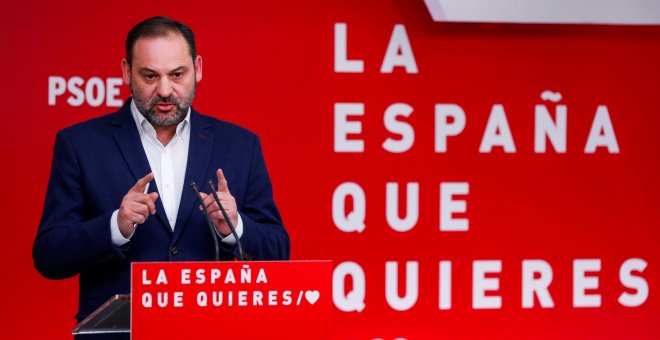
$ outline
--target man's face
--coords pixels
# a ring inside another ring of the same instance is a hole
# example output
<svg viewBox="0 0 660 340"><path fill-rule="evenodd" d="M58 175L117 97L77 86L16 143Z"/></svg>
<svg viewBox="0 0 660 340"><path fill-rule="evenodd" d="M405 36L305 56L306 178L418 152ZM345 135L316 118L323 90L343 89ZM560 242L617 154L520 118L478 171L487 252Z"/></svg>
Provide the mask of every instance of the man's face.
<svg viewBox="0 0 660 340"><path fill-rule="evenodd" d="M193 100L197 82L201 80L202 74L202 64L201 57L197 56L194 65L186 42L182 35L173 32L163 37L146 37L138 39L133 47L132 62L130 67L124 58L122 65L124 81L129 85L133 99L138 109L153 126L173 126L183 120Z"/></svg>

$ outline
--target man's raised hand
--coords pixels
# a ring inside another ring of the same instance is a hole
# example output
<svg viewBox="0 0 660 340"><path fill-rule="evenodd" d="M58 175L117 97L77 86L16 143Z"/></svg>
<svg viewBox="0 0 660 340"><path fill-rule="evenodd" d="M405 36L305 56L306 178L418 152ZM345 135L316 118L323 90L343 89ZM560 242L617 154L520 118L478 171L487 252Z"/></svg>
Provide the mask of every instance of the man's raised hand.
<svg viewBox="0 0 660 340"><path fill-rule="evenodd" d="M227 181L221 169L218 169L216 174L218 181L217 194L222 205L234 226L236 226L238 222L238 216L236 200L231 194L229 190ZM225 236L229 235L231 231L212 194L200 193L203 201L207 207L209 215L210 215L219 234Z"/></svg>
<svg viewBox="0 0 660 340"><path fill-rule="evenodd" d="M126 238L130 237L134 231L134 224L143 224L149 216L156 213L155 201L158 197L158 193L154 192L147 194L145 192L147 185L154 177L153 173L149 173L144 177L138 180L123 198L117 216L118 224L121 234Z"/></svg>

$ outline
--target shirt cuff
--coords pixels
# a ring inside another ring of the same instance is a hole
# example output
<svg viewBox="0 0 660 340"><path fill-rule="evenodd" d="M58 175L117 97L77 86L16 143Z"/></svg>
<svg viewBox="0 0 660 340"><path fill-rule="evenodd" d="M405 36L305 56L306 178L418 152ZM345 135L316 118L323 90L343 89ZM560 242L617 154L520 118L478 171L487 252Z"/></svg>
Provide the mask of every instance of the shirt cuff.
<svg viewBox="0 0 660 340"><path fill-rule="evenodd" d="M115 246L120 247L124 245L130 241L130 239L124 238L119 229L117 217L118 217L118 210L115 210L112 215L111 218L110 225L111 237L112 241Z"/></svg>
<svg viewBox="0 0 660 340"><path fill-rule="evenodd" d="M237 243L236 239L233 234L234 233L232 233L225 237L222 237L224 236L218 234L221 238L221 242L227 245L234 245ZM242 237L243 229L243 222L240 213L238 215L238 221L235 227L235 230L237 235L239 239ZM216 232L217 234L217 230L216 228Z"/></svg>

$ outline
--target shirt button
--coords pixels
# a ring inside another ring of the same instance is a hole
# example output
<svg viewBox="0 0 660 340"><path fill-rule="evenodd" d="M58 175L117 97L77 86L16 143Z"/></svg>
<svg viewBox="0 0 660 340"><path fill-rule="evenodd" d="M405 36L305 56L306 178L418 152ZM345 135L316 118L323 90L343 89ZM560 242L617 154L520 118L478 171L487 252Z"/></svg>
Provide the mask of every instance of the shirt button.
<svg viewBox="0 0 660 340"><path fill-rule="evenodd" d="M172 255L176 255L178 254L178 250L176 246L173 246L170 251Z"/></svg>

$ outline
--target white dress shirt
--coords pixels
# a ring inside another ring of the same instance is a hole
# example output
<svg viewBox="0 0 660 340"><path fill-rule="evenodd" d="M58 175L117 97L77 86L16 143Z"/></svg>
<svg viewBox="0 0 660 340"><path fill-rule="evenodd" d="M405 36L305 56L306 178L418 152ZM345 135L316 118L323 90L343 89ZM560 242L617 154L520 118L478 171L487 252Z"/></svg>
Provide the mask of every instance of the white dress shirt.
<svg viewBox="0 0 660 340"><path fill-rule="evenodd" d="M184 185L185 173L188 156L190 136L190 107L184 120L178 124L174 136L167 145L163 145L158 139L154 128L138 110L134 101L131 101L130 109L140 135L140 139L159 191L159 196L165 211L170 227L174 230ZM113 243L118 247L128 242L130 238L124 238L119 229L117 217L118 209L111 216L111 234ZM237 235L241 238L243 230L243 224L239 213L236 228ZM237 242L232 234L223 238L222 242L233 246Z"/></svg>

